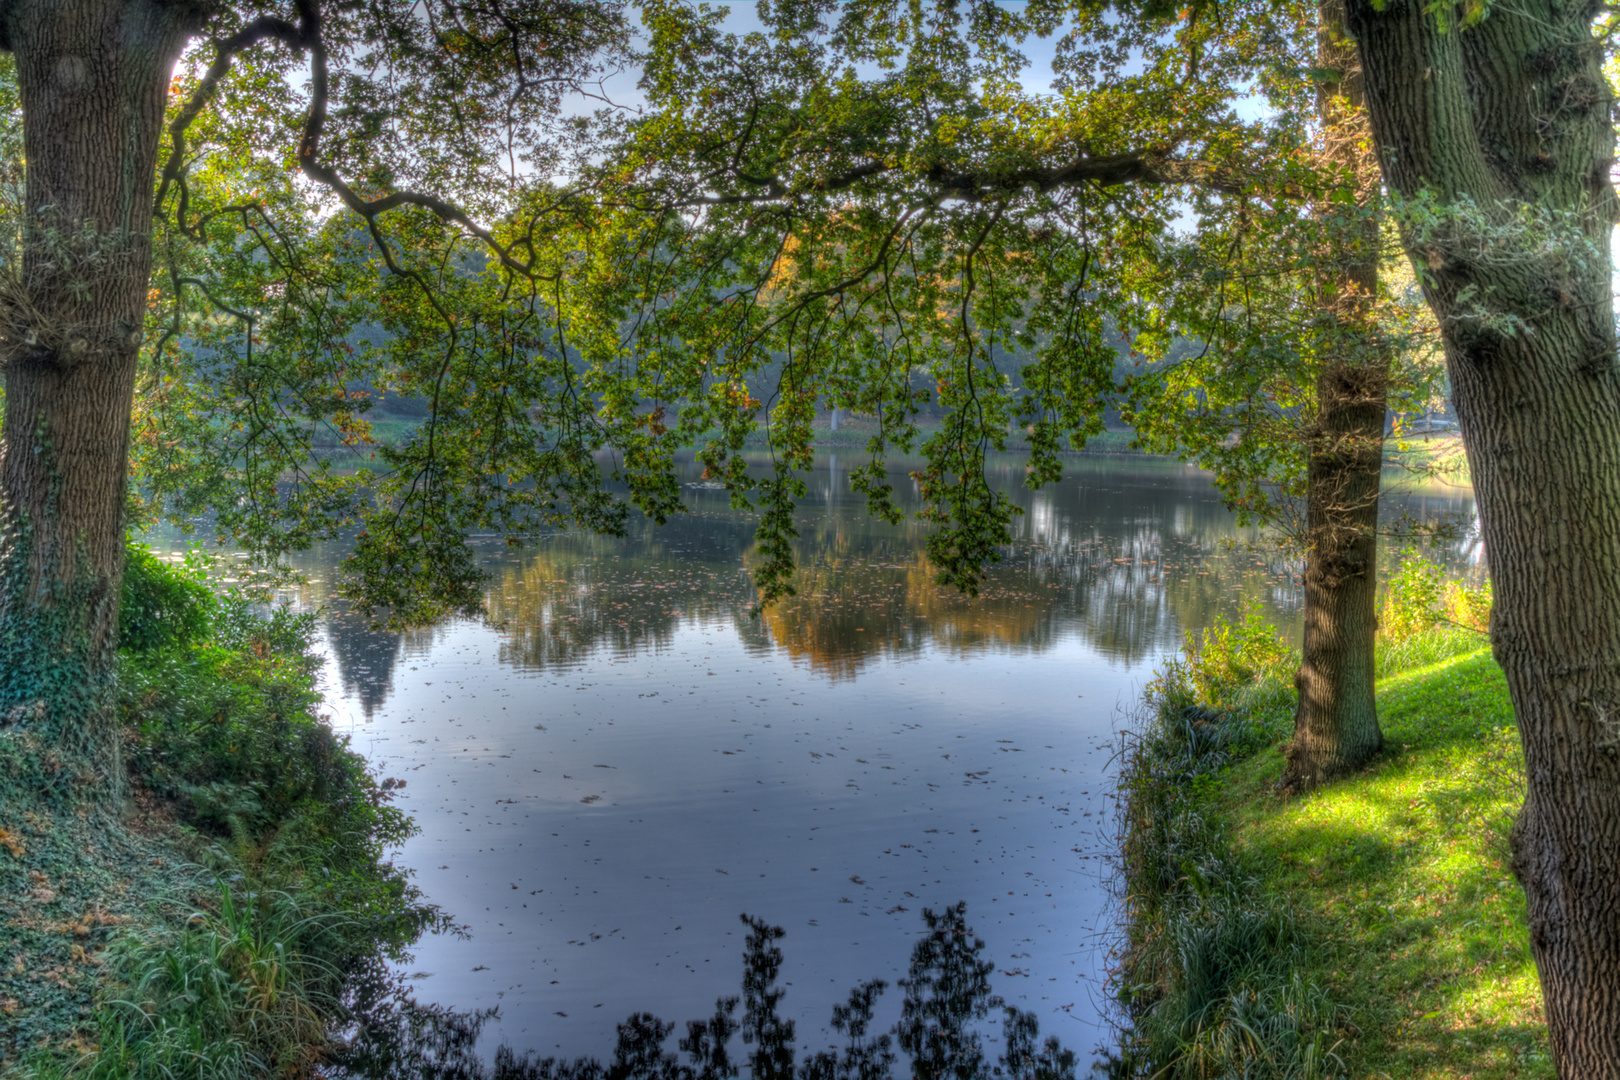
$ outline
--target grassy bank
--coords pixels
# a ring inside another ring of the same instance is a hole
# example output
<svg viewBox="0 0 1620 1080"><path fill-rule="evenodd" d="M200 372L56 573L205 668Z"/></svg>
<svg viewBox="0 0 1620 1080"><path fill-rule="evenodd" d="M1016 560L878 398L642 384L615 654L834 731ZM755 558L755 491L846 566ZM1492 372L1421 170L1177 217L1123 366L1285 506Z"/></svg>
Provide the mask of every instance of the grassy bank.
<svg viewBox="0 0 1620 1080"><path fill-rule="evenodd" d="M1388 747L1366 772L1303 798L1284 800L1275 795L1292 698L1287 679L1293 660L1254 622L1207 638L1203 657L1173 663L1155 688L1154 710L1128 752L1123 785L1129 936L1120 985L1136 1024L1127 1043L1126 1075L1298 1077L1484 1078L1551 1077L1537 976L1528 949L1524 898L1508 871L1506 836L1522 793L1521 756L1504 680L1478 635L1428 624L1381 646L1380 717Z"/></svg>
<svg viewBox="0 0 1620 1080"><path fill-rule="evenodd" d="M311 621L282 611L262 615L240 597L217 597L200 582L132 547L123 602L121 672L115 701L122 760L112 775L90 769L40 742L25 723L0 729L0 927L0 1072L12 1077L156 1078L302 1075L336 1049L335 1036L372 997L387 993L382 963L442 919L386 856L411 828L391 802L394 781L379 781L317 715Z"/></svg>
<svg viewBox="0 0 1620 1080"><path fill-rule="evenodd" d="M1539 985L1529 951L1523 894L1508 871L1507 832L1522 796L1521 756L1503 675L1486 649L1386 679L1380 685L1379 706L1389 748L1364 775L1297 801L1279 802L1268 794L1281 770L1281 754L1271 746L1233 768L1211 802L1212 812L1230 825L1238 855L1325 931L1312 972L1359 1030L1343 1053L1354 1074L1399 1077L1551 1077Z"/></svg>

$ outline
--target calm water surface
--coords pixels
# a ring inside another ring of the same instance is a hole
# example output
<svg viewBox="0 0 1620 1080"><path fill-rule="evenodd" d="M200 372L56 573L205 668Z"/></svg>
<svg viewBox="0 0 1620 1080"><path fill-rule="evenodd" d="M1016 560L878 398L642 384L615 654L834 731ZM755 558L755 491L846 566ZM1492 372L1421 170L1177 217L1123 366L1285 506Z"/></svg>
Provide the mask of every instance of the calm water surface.
<svg viewBox="0 0 1620 1080"><path fill-rule="evenodd" d="M1154 664L1193 631L1256 601L1284 626L1294 625L1299 593L1285 568L1250 550L1203 474L1171 462L1126 458L1073 460L1061 486L1029 493L1016 458L998 463L997 479L1027 511L977 601L934 585L916 525L892 528L869 521L835 457L824 461L801 512L799 596L753 618L749 579L752 521L690 475L687 517L616 540L567 533L515 555L491 542L487 621L460 620L402 637L326 615L328 702L335 722L384 774L408 781L400 801L422 830L399 854L428 896L466 925L471 937L425 939L410 966L419 998L465 1008L500 1007L486 1037L553 1054L609 1056L616 1022L643 1009L677 1022L708 1015L717 996L739 993L744 911L786 928L785 1012L797 1019L801 1051L834 1044L829 1011L862 979L889 979L884 1024L898 1018L898 988L924 909L963 901L996 966L995 990L1082 1054L1105 1040L1104 1003L1109 924L1110 754ZM1417 517L1472 511L1465 490L1392 499ZM316 603L337 552L315 552L307 566Z"/></svg>

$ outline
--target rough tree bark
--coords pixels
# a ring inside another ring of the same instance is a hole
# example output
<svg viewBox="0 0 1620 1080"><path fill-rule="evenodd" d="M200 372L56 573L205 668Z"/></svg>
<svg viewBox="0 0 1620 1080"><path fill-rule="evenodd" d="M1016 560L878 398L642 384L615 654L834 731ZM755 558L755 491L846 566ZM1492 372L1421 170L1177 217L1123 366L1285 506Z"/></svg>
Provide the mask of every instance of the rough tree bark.
<svg viewBox="0 0 1620 1080"><path fill-rule="evenodd" d="M0 46L15 54L25 121L26 180L20 266L0 271L0 363L6 392L0 450L0 725L28 724L76 743L94 739L102 692L112 671L122 564L127 447L135 369L145 315L155 168L168 86L174 64L200 7L160 0L18 0L0 5Z"/></svg>
<svg viewBox="0 0 1620 1080"><path fill-rule="evenodd" d="M1378 285L1379 240L1377 218L1366 209L1378 196L1376 166L1367 156L1368 133L1359 60L1345 34L1344 0L1324 0L1319 6L1318 67L1326 74L1317 93L1325 162L1353 182L1361 211L1346 215L1331 201L1324 208L1335 250L1327 254L1317 290L1328 359L1316 381L1319 416L1311 432L1307 479L1302 660L1295 682L1299 693L1294 736L1288 748L1284 787L1298 792L1363 766L1384 744L1374 705L1378 510L1389 363L1372 308Z"/></svg>
<svg viewBox="0 0 1620 1080"><path fill-rule="evenodd" d="M1409 204L1401 210L1405 240L1439 321L1493 576L1492 646L1510 688L1525 754L1527 791L1513 834L1514 869L1528 897L1531 945L1543 987L1553 1055L1561 1077L1578 1080L1620 1075L1620 403L1609 235L1617 216L1611 173L1614 152L1611 101L1592 27L1598 5L1547 0L1492 6L1477 25L1448 30L1417 0L1350 0L1349 25L1363 56L1369 107L1386 180Z"/></svg>

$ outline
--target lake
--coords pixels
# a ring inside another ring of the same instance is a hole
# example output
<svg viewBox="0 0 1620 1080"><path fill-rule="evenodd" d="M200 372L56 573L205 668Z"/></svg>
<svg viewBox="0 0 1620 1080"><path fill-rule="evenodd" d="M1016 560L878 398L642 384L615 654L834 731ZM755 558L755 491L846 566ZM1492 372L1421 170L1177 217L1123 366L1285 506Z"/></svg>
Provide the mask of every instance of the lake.
<svg viewBox="0 0 1620 1080"><path fill-rule="evenodd" d="M618 539L563 533L516 553L489 539L487 620L457 620L401 636L325 612L326 696L334 725L386 775L407 781L399 800L422 830L399 854L429 898L457 917L471 936L424 939L408 969L420 998L464 1009L499 1007L485 1038L548 1054L609 1056L617 1022L640 1010L677 1022L709 1015L716 997L739 993L744 912L785 928L785 1013L798 1022L800 1052L840 1043L828 1025L832 1006L864 979L889 980L878 1020L898 1019L901 978L924 910L962 901L996 968L995 991L1083 1056L1109 1040L1105 986L1112 929L1109 887L1113 812L1109 763L1155 664L1193 632L1254 602L1295 636L1299 593L1288 566L1250 545L1199 470L1143 457L1073 458L1060 485L1030 493L1018 457L996 458L992 478L1026 510L977 600L935 585L922 551L923 529L871 522L847 484L848 456L825 456L800 511L798 595L755 617L748 569L753 523L689 470L686 517ZM1473 511L1466 488L1391 496L1389 510L1422 518ZM340 547L307 554L305 604L321 604ZM913 504L911 481L900 471L895 486Z"/></svg>

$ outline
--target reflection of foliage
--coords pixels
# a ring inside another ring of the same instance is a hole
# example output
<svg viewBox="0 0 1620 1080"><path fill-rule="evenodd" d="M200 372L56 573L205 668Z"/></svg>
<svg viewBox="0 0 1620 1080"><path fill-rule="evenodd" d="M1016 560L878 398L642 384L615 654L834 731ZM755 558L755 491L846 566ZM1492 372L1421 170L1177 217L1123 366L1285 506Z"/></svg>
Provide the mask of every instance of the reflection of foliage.
<svg viewBox="0 0 1620 1080"><path fill-rule="evenodd" d="M372 1080L412 1080L429 1075L444 1080L724 1080L740 1073L727 1048L731 1034L741 1032L751 1076L760 1080L887 1080L894 1075L896 1043L911 1061L899 1074L923 1080L970 1080L989 1075L979 1033L971 1026L1001 1008L1006 1046L993 1074L1016 1080L1074 1080L1076 1057L1051 1037L1037 1049L1037 1018L1009 1007L991 993L988 978L995 966L981 957L984 945L966 924L964 903L937 913L924 909L927 931L913 947L899 1026L889 1033L868 1036L875 1004L887 984L874 980L854 987L846 1004L834 1008L833 1027L849 1041L841 1054L824 1050L809 1055L795 1068L795 1025L776 1011L786 991L776 983L782 966L781 929L748 916L742 997L720 998L710 1019L689 1022L678 1046L691 1062L685 1065L663 1047L675 1026L641 1012L621 1023L611 1064L587 1057L568 1061L519 1055L506 1045L497 1050L493 1071L474 1048L489 1013L457 1014L395 993L362 1016L356 1034L340 1056L337 1075ZM734 1016L740 1001L744 1015Z"/></svg>
<svg viewBox="0 0 1620 1080"><path fill-rule="evenodd" d="M1075 634L1112 662L1133 664L1177 648L1185 634L1259 604L1296 645L1298 631L1287 615L1298 607L1297 568L1273 548L1244 543L1204 474L1146 459L1078 460L1081 484L1031 493L1018 486L1023 464L1008 464L993 479L1025 506L1000 565L987 574L975 599L935 582L915 523L889 526L860 513L842 474L819 472L799 512L796 593L756 617L749 611L757 596L744 574L753 541L749 519L726 506L724 492L687 488L688 513L657 527L643 521L623 539L574 532L554 535L536 555L522 555L492 544L484 559L492 577L484 607L505 634L502 661L521 667L553 668L581 663L600 648L619 658L671 646L685 624L728 623L751 653L780 649L832 679L853 678L873 659L914 656L933 648L965 656L988 650L1040 652ZM331 630L345 689L371 708L382 701L397 657L425 645L426 639L371 637L349 623ZM1386 497L1393 512L1424 518L1469 511L1467 499L1448 492ZM330 567L343 553L319 549L294 561L310 579L297 598L306 607L326 601ZM1435 552L1452 576L1468 564L1465 545Z"/></svg>
<svg viewBox="0 0 1620 1080"><path fill-rule="evenodd" d="M837 476L822 473L799 512L795 592L755 618L749 609L756 595L737 570L754 559L747 519L724 507L723 495L700 489L687 493L694 512L655 529L648 524L623 541L572 533L554 537L542 554L520 560L502 555L485 606L507 635L502 659L527 668L576 664L600 648L619 656L669 646L688 621L729 623L750 649L779 649L832 679L854 678L872 659L912 656L933 648L964 656L986 650L1044 651L1067 634L1077 634L1103 655L1128 665L1175 648L1185 633L1258 604L1280 624L1299 601L1294 567L1269 548L1236 544L1232 520L1201 473L1167 469L1163 463L1138 461L1078 464L1085 484L1032 493L1018 486L1021 465L995 477L1026 508L1000 565L986 574L976 599L939 584L915 524L888 526L862 514ZM1400 508L1432 515L1431 496ZM1454 513L1459 500L1448 495L1440 509Z"/></svg>
<svg viewBox="0 0 1620 1080"><path fill-rule="evenodd" d="M327 632L344 692L358 700L365 716L369 719L386 698L392 686L392 674L401 652L403 635L396 632L373 629L354 615L332 618L327 624Z"/></svg>
<svg viewBox="0 0 1620 1080"><path fill-rule="evenodd" d="M619 656L668 646L682 620L697 617L745 621L748 596L739 579L729 596L723 586L716 588L720 573L704 565L677 561L655 550L638 554L610 552L608 541L586 536L559 537L545 552L497 572L485 601L491 619L507 630L500 654L503 661L522 667L541 669L576 664L600 648Z"/></svg>

